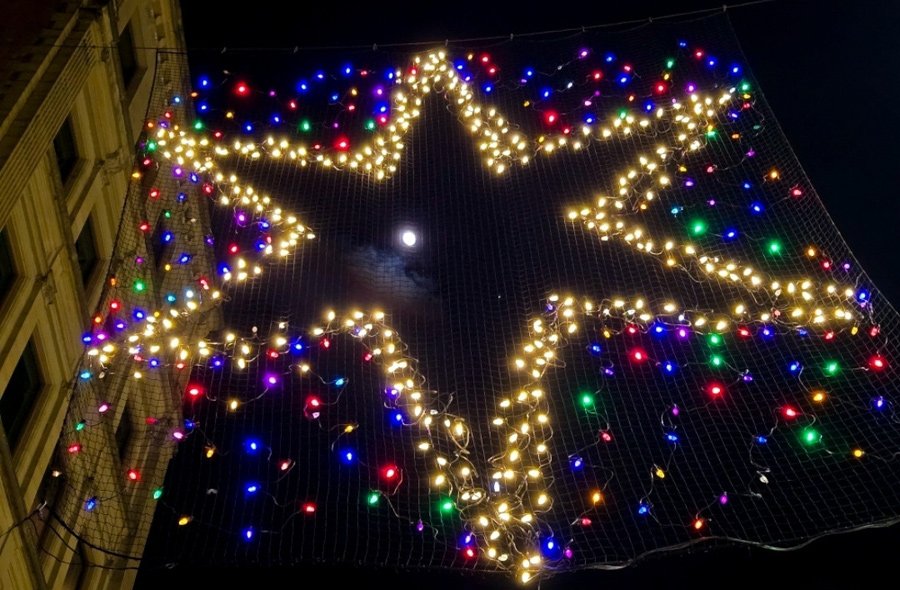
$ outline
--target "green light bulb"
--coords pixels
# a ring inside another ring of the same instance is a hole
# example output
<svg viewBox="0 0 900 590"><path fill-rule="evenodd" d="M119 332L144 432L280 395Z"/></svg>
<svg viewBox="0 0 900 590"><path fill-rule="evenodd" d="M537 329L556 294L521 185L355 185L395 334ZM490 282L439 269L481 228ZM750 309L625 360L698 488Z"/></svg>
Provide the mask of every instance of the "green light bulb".
<svg viewBox="0 0 900 590"><path fill-rule="evenodd" d="M83 431L86 426L86 424L84 420L80 421L76 424L75 429L77 431Z"/></svg>
<svg viewBox="0 0 900 590"><path fill-rule="evenodd" d="M307 119L303 119L300 124L299 126L300 130L304 132L310 132L312 127L310 121Z"/></svg>
<svg viewBox="0 0 900 590"><path fill-rule="evenodd" d="M666 67L667 69L671 69L673 67L675 63L675 59L671 58L668 58L666 61Z"/></svg>
<svg viewBox="0 0 900 590"><path fill-rule="evenodd" d="M145 282L141 279L135 279L133 284L133 288L134 292L139 293L145 291L146 287Z"/></svg>
<svg viewBox="0 0 900 590"><path fill-rule="evenodd" d="M715 368L719 368L725 365L725 361L721 355L716 354L710 357L710 365Z"/></svg>
<svg viewBox="0 0 900 590"><path fill-rule="evenodd" d="M838 362L833 360L826 362L823 368L824 373L829 376L834 376L840 372L840 366Z"/></svg>
<svg viewBox="0 0 900 590"><path fill-rule="evenodd" d="M447 498L443 498L440 503L440 511L445 514L450 513L454 510L455 506L453 502Z"/></svg>
<svg viewBox="0 0 900 590"><path fill-rule="evenodd" d="M707 229L707 225L705 221L701 219L696 219L691 222L689 228L690 233L694 236L700 236L706 233Z"/></svg>
<svg viewBox="0 0 900 590"><path fill-rule="evenodd" d="M803 442L808 445L813 445L819 443L821 440L821 435L816 429L812 428L807 428L802 431L801 437Z"/></svg>
<svg viewBox="0 0 900 590"><path fill-rule="evenodd" d="M380 495L377 491L373 491L368 494L367 501L368 506L374 506L378 504L380 500Z"/></svg>
<svg viewBox="0 0 900 590"><path fill-rule="evenodd" d="M157 146L156 142L151 140L147 142L147 146L146 148L148 152L152 152L156 150Z"/></svg>
<svg viewBox="0 0 900 590"><path fill-rule="evenodd" d="M580 397L580 403L583 408L588 409L594 406L595 401L593 396L589 393L583 393Z"/></svg>
<svg viewBox="0 0 900 590"><path fill-rule="evenodd" d="M368 131L372 131L376 129L376 124L374 120L375 119L368 119L365 124L365 129Z"/></svg>
<svg viewBox="0 0 900 590"><path fill-rule="evenodd" d="M198 131L202 130L204 127L203 122L199 120L198 120L194 122L193 128Z"/></svg>
<svg viewBox="0 0 900 590"><path fill-rule="evenodd" d="M163 493L163 489L162 487L158 487L153 490L152 495L152 499L154 500L158 500L162 497Z"/></svg>
<svg viewBox="0 0 900 590"><path fill-rule="evenodd" d="M715 346L721 345L723 343L723 339L721 335L713 333L709 335L708 340L709 344Z"/></svg>
<svg viewBox="0 0 900 590"><path fill-rule="evenodd" d="M778 240L772 240L767 243L766 250L770 255L780 255L782 251L782 243Z"/></svg>

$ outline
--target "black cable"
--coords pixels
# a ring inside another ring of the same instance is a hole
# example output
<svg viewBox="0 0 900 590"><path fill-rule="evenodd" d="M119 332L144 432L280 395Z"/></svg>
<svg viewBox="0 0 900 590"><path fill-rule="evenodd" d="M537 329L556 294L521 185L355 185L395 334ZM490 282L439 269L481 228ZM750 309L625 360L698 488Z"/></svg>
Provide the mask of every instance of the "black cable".
<svg viewBox="0 0 900 590"><path fill-rule="evenodd" d="M51 516L65 528L67 532L68 532L80 542L93 549L105 554L129 560L140 561L142 560L142 556L134 556L106 549L92 543L80 535L73 529L50 507L47 508Z"/></svg>

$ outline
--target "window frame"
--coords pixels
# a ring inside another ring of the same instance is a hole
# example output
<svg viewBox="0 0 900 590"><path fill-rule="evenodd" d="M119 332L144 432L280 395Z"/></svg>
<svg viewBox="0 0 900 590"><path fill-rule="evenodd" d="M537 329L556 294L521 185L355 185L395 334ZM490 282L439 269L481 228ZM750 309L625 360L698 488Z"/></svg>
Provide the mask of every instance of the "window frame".
<svg viewBox="0 0 900 590"><path fill-rule="evenodd" d="M128 90L139 76L141 65L138 58L136 47L134 30L130 21L122 30L118 38L116 45L119 64L119 71L122 77L124 88Z"/></svg>
<svg viewBox="0 0 900 590"><path fill-rule="evenodd" d="M32 337L23 349L10 377L0 397L0 418L11 454L15 454L24 442L23 436L25 435L32 417L37 409L39 399L46 384L46 379L41 368L37 348ZM18 408L12 421L8 424L2 416L4 400L9 402L10 387L17 387L16 376L25 361L23 371L27 373L30 388L24 391L22 400L17 404Z"/></svg>
<svg viewBox="0 0 900 590"><path fill-rule="evenodd" d="M80 160L79 149L74 122L70 113L64 121L54 136L52 143L54 159L56 166L57 173L62 185L65 186L73 179Z"/></svg>
<svg viewBox="0 0 900 590"><path fill-rule="evenodd" d="M0 229L0 307L12 291L15 283L18 277L18 269L16 264L8 227Z"/></svg>
<svg viewBox="0 0 900 590"><path fill-rule="evenodd" d="M89 214L79 234L74 241L77 263L83 286L87 289L99 266L100 261L99 248L93 222L93 215ZM85 256L93 256L90 258L82 258L83 250L88 249L83 244L82 238L87 238L90 246L89 251ZM87 236L84 232L88 232Z"/></svg>

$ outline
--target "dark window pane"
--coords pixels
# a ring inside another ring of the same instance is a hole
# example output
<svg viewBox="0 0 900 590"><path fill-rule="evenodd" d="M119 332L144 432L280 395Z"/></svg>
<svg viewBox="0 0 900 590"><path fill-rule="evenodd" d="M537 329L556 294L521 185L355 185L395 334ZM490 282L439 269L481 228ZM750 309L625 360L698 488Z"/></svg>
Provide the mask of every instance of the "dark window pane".
<svg viewBox="0 0 900 590"><path fill-rule="evenodd" d="M72 173L78 160L78 156L72 124L70 119L66 119L53 141L54 151L61 180L65 185Z"/></svg>
<svg viewBox="0 0 900 590"><path fill-rule="evenodd" d="M85 580L86 574L91 564L87 556L84 544L80 541L76 541L76 544L69 554L68 550L66 554L70 555L68 568L61 588L68 590L74 590L86 588Z"/></svg>
<svg viewBox="0 0 900 590"><path fill-rule="evenodd" d="M16 278L16 272L6 230L0 230L0 303L1 305Z"/></svg>
<svg viewBox="0 0 900 590"><path fill-rule="evenodd" d="M126 406L123 411L120 421L115 433L115 437L120 459L123 459L128 447L128 444L132 434L133 429L131 419L130 411L128 406Z"/></svg>
<svg viewBox="0 0 900 590"><path fill-rule="evenodd" d="M153 254L155 264L157 269L163 266L163 262L167 259L169 252L169 247L174 240L174 234L167 229L165 213L163 211L158 218L153 232L151 235L151 250Z"/></svg>
<svg viewBox="0 0 900 590"><path fill-rule="evenodd" d="M57 510L57 503L60 498L65 482L65 478L59 469L59 466L54 455L44 475L36 495L33 510L45 504L51 510ZM36 518L32 523L38 538L40 546L44 546L48 543L47 519L43 518Z"/></svg>
<svg viewBox="0 0 900 590"><path fill-rule="evenodd" d="M86 285L98 263L98 257L92 219L89 217L84 225L80 234L75 242L75 246L79 268L83 283Z"/></svg>
<svg viewBox="0 0 900 590"><path fill-rule="evenodd" d="M135 50L134 39L130 23L123 31L119 38L118 45L118 50L121 69L124 84L126 88L131 84L138 70L138 65Z"/></svg>
<svg viewBox="0 0 900 590"><path fill-rule="evenodd" d="M16 447L19 442L43 384L33 345L30 341L22 354L0 399L0 416L10 448L14 452Z"/></svg>

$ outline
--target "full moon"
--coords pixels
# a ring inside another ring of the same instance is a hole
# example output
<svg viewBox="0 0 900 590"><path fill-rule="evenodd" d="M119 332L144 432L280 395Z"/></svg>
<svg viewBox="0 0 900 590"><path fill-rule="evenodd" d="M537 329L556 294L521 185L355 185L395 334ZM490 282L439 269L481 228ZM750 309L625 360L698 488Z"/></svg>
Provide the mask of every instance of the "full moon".
<svg viewBox="0 0 900 590"><path fill-rule="evenodd" d="M411 248L415 246L418 240L417 234L413 231L408 229L402 232L401 236L401 240L404 245Z"/></svg>

